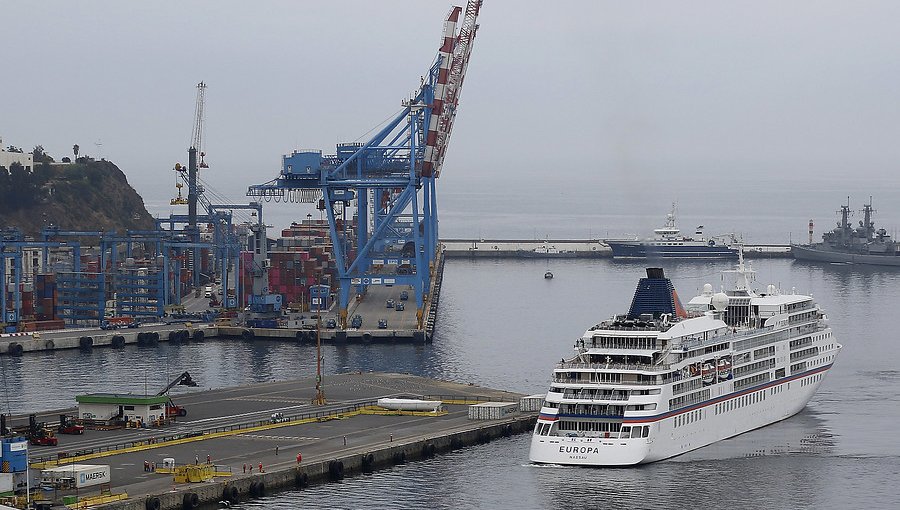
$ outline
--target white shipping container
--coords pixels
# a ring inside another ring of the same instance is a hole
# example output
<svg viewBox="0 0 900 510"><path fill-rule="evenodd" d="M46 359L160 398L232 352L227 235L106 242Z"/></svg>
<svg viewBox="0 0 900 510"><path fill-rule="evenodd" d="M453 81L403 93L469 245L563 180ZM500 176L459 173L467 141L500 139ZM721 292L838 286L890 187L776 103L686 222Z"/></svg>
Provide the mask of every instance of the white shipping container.
<svg viewBox="0 0 900 510"><path fill-rule="evenodd" d="M0 473L0 494L10 493L14 491L13 473Z"/></svg>
<svg viewBox="0 0 900 510"><path fill-rule="evenodd" d="M518 404L513 402L487 402L468 406L468 418L472 420L495 420L505 418L518 412Z"/></svg>
<svg viewBox="0 0 900 510"><path fill-rule="evenodd" d="M74 480L74 486L78 488L82 488L111 482L110 469L109 465L98 465L72 464L44 470L42 472L42 483L53 485L58 485L62 481L68 479Z"/></svg>
<svg viewBox="0 0 900 510"><path fill-rule="evenodd" d="M539 412L544 402L544 396L545 395L541 394L522 397L519 403L519 410L522 412Z"/></svg>

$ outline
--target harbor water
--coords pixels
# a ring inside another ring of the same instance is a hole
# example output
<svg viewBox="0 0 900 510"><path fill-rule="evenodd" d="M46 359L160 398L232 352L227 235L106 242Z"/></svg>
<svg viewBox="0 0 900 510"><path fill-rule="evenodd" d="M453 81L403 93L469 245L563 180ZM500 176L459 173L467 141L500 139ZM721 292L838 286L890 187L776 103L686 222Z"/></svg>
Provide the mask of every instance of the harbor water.
<svg viewBox="0 0 900 510"><path fill-rule="evenodd" d="M373 474L298 492L287 492L243 505L247 508L294 508L320 505L326 500L332 508L431 508L667 507L727 505L732 508L884 507L897 496L900 444L893 439L894 425L900 418L900 350L891 326L895 304L900 301L900 272L891 269L841 265L817 265L782 259L754 261L760 288L772 282L787 292L811 293L825 309L843 350L822 386L804 411L792 418L666 461L629 469L589 469L531 465L527 462L529 439L526 434ZM386 371L403 372L527 393L545 393L553 364L570 351L576 339L588 326L628 309L636 280L644 274L645 263L603 260L451 260L446 266L437 330L433 345L325 346L325 374L349 371ZM162 344L154 348L96 349L92 352L64 351L0 358L4 390L0 403L4 411L18 413L72 406L75 394L100 391L155 393L173 376L187 369L202 387L222 387L313 375L315 368L315 347L272 341L210 340L202 343ZM666 262L663 266L685 302L708 282L718 289L723 262ZM548 267L555 273L552 281L542 278Z"/></svg>

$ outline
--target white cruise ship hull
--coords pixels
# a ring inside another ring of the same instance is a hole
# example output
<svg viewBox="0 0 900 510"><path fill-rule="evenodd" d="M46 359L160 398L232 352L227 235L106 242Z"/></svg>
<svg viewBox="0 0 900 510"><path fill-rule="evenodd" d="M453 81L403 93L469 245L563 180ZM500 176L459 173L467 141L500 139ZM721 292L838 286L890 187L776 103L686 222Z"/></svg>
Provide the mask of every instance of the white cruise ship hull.
<svg viewBox="0 0 900 510"><path fill-rule="evenodd" d="M634 427L650 426L647 437L629 438L589 437L577 435L563 436L533 435L529 458L536 463L589 466L627 466L664 460L785 419L801 411L812 397L831 364L791 377L721 396L675 411L655 416L639 418L625 418L622 424ZM541 418L546 419L556 410L544 407Z"/></svg>

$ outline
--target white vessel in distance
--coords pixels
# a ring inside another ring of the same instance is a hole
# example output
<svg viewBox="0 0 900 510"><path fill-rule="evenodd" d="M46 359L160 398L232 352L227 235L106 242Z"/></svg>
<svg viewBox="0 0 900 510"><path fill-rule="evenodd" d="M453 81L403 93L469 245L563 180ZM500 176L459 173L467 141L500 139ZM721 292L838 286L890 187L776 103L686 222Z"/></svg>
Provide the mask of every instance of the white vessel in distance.
<svg viewBox="0 0 900 510"><path fill-rule="evenodd" d="M717 293L706 283L701 294L682 307L671 283L660 268L647 268L647 277L640 280L628 314L616 316L589 329L575 344L575 356L561 361L553 371L551 384L534 430L529 455L531 462L591 466L620 466L660 461L787 418L802 410L821 383L840 349L823 312L810 296L781 292L772 284L762 293L751 288L755 273L740 258L736 270L724 271L734 279L731 289Z"/></svg>

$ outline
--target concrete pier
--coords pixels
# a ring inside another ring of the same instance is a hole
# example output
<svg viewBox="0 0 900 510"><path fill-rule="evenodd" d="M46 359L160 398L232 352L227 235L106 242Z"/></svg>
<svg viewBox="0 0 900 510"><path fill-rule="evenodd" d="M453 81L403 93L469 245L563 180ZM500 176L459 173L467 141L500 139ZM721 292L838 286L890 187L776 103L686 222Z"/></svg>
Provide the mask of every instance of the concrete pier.
<svg viewBox="0 0 900 510"><path fill-rule="evenodd" d="M184 508L185 498L202 503L218 503L235 491L238 499L247 500L280 488L300 488L431 456L513 434L530 431L536 419L536 412L518 412L497 420L468 420L468 404L486 401L519 402L520 394L400 374L358 373L326 376L324 386L328 404L314 407L315 383L314 378L192 393L178 396L178 403L188 408L189 416L170 426L152 429L89 430L82 436L59 436L58 447L31 447L32 470L75 462L83 464L109 464L112 469L111 493L127 493L128 499L102 506L109 509ZM221 476L200 483L174 483L172 474L145 472L143 467L145 461L161 466L164 458L174 458L178 465L210 462ZM390 396L442 400L446 413L376 411L373 407L377 398ZM81 496L97 493L98 489L81 490ZM303 454L298 465L297 453ZM24 422L24 416L13 421Z"/></svg>

